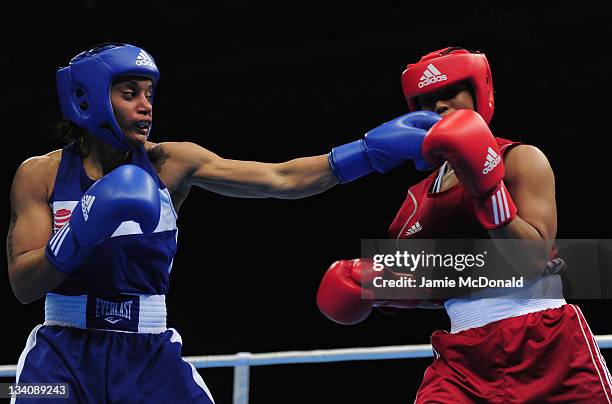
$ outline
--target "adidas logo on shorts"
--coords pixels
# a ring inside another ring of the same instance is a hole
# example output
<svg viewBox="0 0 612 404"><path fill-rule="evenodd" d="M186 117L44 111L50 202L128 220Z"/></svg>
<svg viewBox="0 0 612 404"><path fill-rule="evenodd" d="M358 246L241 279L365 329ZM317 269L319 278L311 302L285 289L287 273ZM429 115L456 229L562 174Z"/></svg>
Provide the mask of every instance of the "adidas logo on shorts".
<svg viewBox="0 0 612 404"><path fill-rule="evenodd" d="M405 236L413 235L414 234L423 229L422 228L422 227L418 221L414 224L406 231Z"/></svg>
<svg viewBox="0 0 612 404"><path fill-rule="evenodd" d="M135 62L137 66L148 66L156 68L156 66L153 61L151 57L143 50L141 50L138 55Z"/></svg>
<svg viewBox="0 0 612 404"><path fill-rule="evenodd" d="M482 171L482 173L486 175L487 174L495 168L501 161L501 157L490 147L489 146L487 153L486 161L484 163L484 167Z"/></svg>
<svg viewBox="0 0 612 404"><path fill-rule="evenodd" d="M88 220L88 215L91 208L95 199L95 196L91 195L84 195L81 201L82 205L82 211L85 222L86 221Z"/></svg>
<svg viewBox="0 0 612 404"><path fill-rule="evenodd" d="M447 80L447 76L439 71L433 64L429 64L423 73L419 80L418 87L422 88L431 84Z"/></svg>

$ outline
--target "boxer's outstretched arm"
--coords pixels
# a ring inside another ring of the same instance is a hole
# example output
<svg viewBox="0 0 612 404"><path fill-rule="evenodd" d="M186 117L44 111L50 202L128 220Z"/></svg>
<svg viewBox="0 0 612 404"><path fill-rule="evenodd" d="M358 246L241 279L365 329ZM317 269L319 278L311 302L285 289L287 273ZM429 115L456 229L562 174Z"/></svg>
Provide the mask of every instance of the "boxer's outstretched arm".
<svg viewBox="0 0 612 404"><path fill-rule="evenodd" d="M440 119L439 115L426 111L418 111L398 117L371 130L361 139L333 148L330 154L300 158L277 164L225 159L193 143L164 143L163 150L169 157L165 164L173 165L172 172L179 176L177 183L195 185L228 196L259 198L270 197L288 199L296 199L320 193L339 183L349 182L375 171L384 173L398 166L407 160L415 160L416 167L422 167L421 145L428 129Z"/></svg>
<svg viewBox="0 0 612 404"><path fill-rule="evenodd" d="M252 198L263 198L270 197L288 199L295 199L320 193L336 185L339 181L330 169L327 155L323 155L300 158L281 163L267 163L252 161L242 161L223 158L208 150L196 144L187 142L179 143L163 143L164 151L170 156L165 164L174 175L178 175L182 183L198 186L217 193L229 196Z"/></svg>
<svg viewBox="0 0 612 404"><path fill-rule="evenodd" d="M52 232L52 214L48 201L48 195L49 173L54 171L51 166L50 158L46 156L29 159L19 167L15 175L11 191L11 219L6 243L7 251L8 275L14 294L21 303L31 303L55 288L65 279L66 275L56 270L47 260L45 256L45 248Z"/></svg>

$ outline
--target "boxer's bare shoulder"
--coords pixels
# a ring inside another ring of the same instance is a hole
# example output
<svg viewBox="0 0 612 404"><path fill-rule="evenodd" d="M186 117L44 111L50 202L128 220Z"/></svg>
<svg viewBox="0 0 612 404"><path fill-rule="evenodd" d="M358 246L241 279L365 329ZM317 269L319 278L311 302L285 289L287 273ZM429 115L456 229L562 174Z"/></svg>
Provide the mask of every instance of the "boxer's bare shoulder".
<svg viewBox="0 0 612 404"><path fill-rule="evenodd" d="M145 149L147 153L148 157L157 173L161 172L164 165L170 157L167 147L166 143L156 143L147 141L145 145Z"/></svg>
<svg viewBox="0 0 612 404"><path fill-rule="evenodd" d="M161 180L170 192L175 210L178 212L182 204L190 192L191 185L183 182L186 174L185 170L177 166L176 155L181 153L181 149L186 147L184 142L168 142L156 143L147 141L145 147L148 157Z"/></svg>
<svg viewBox="0 0 612 404"><path fill-rule="evenodd" d="M32 192L36 189L40 194L44 195L48 198L51 194L60 163L63 150L59 150L55 150L44 155L30 157L23 162L18 168L14 178L13 188L27 188L28 192Z"/></svg>
<svg viewBox="0 0 612 404"><path fill-rule="evenodd" d="M148 157L161 180L166 185L172 194L180 188L186 175L185 171L181 166L177 164L177 156L180 152L181 147L176 147L183 142L169 142L155 143L147 141L145 147Z"/></svg>

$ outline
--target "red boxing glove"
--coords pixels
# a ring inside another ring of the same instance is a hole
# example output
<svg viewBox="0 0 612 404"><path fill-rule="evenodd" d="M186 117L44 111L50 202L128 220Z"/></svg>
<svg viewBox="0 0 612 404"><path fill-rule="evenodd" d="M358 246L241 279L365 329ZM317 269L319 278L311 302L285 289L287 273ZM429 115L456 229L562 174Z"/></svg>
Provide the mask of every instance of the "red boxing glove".
<svg viewBox="0 0 612 404"><path fill-rule="evenodd" d="M317 294L317 304L321 312L330 319L338 323L348 325L359 323L368 317L374 306L374 290L362 288L362 280L368 282L375 276L375 272L372 268L373 264L371 260L354 259L338 261L333 263L322 278Z"/></svg>
<svg viewBox="0 0 612 404"><path fill-rule="evenodd" d="M376 299L376 294L372 284L374 277L383 277L387 279L398 279L406 275L395 273L385 268L381 271L374 271L372 259L339 260L333 263L322 278L317 295L317 304L321 312L330 319L335 322L346 325L356 324L366 319L375 307L413 308L420 304L421 300L401 299Z"/></svg>
<svg viewBox="0 0 612 404"><path fill-rule="evenodd" d="M503 182L504 172L504 165L498 145L486 122L479 114L471 110L463 109L454 112L441 120L430 129L423 142L422 149L425 159L432 164L437 164L446 159L453 168L458 178L466 190L476 201L477 208L476 213L478 219L486 229L492 229L499 228L510 222L516 215L517 209Z"/></svg>

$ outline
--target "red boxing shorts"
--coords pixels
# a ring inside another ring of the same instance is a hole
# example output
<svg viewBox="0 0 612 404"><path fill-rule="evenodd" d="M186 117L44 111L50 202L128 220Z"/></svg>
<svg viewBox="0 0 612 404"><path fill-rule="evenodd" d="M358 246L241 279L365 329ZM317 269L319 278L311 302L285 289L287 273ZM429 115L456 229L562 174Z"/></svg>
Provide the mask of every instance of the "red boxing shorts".
<svg viewBox="0 0 612 404"><path fill-rule="evenodd" d="M612 403L612 378L588 325L578 306L566 304L559 308L549 309L496 321L481 327L472 328L453 334L442 331L433 332L431 339L435 359L425 372L423 381L417 393L415 403L473 403L477 402L496 403Z"/></svg>

